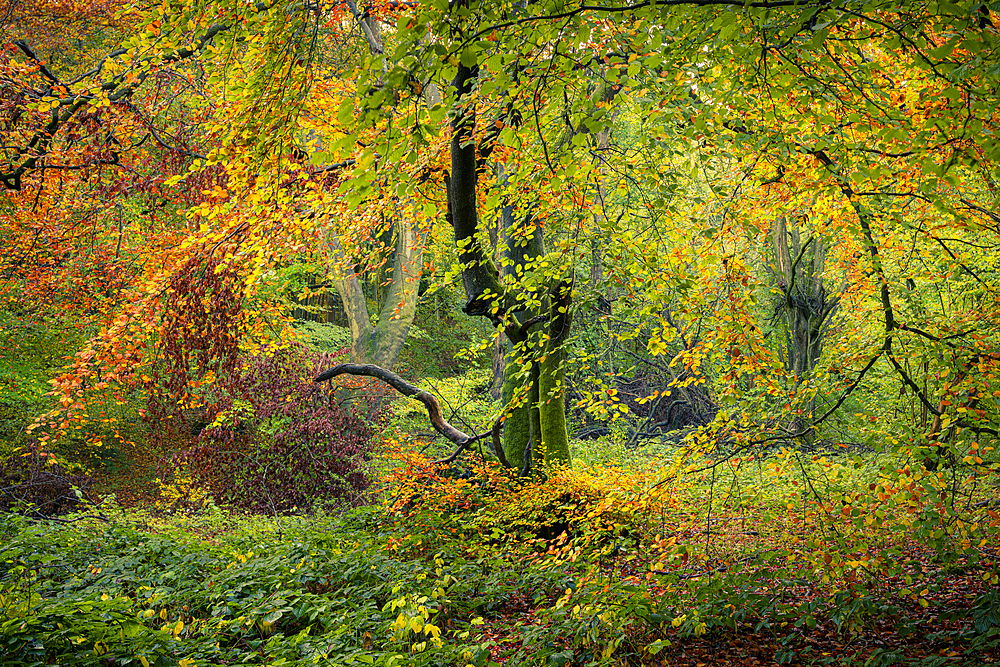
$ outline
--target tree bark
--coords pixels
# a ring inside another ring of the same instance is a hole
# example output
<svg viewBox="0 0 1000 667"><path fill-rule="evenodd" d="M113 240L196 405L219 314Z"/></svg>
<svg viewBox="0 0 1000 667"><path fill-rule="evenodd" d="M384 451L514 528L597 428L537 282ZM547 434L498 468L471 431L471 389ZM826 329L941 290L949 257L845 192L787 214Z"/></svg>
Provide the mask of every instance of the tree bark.
<svg viewBox="0 0 1000 667"><path fill-rule="evenodd" d="M418 231L413 223L400 220L397 224L396 235L396 249L392 280L388 294L374 330L372 351L369 358L371 363L391 369L398 358L415 315L419 299L418 290L423 267L423 250L427 235Z"/></svg>
<svg viewBox="0 0 1000 667"><path fill-rule="evenodd" d="M353 363L364 363L368 361L368 350L373 348L374 329L371 324L367 304L359 278L343 251L337 233L332 233L328 241L328 250L332 257L332 267L333 281L343 303L352 341L350 358Z"/></svg>
<svg viewBox="0 0 1000 667"><path fill-rule="evenodd" d="M477 149L474 136L475 110L469 97L479 68L459 65L452 84L458 101L458 110L452 120L451 171L448 181L448 214L458 247L467 302L463 309L468 315L488 317L495 326L502 326L513 347L506 365L502 398L504 402L504 448L508 460L524 474L531 472L533 453L547 461L570 461L565 416L563 345L569 333L572 286L560 287L551 300L546 294L537 315L518 309L513 297L504 288L495 265L484 250L480 239L476 189L478 184ZM509 259L503 264L524 269L545 253L540 226L530 213L508 243ZM529 332L530 326L551 319L548 338ZM522 303L540 301L525 294Z"/></svg>
<svg viewBox="0 0 1000 667"><path fill-rule="evenodd" d="M462 276L467 302L463 311L470 315L488 317L495 324L499 323L502 306L502 289L497 271L493 263L486 254L478 237L477 191L478 175L476 167L477 148L474 136L475 112L472 101L468 98L479 69L459 65L452 84L459 99L459 109L452 121L452 136L450 145L451 161L451 173L447 182L449 215L459 253L459 259L463 266Z"/></svg>
<svg viewBox="0 0 1000 667"><path fill-rule="evenodd" d="M509 406L504 431L504 447L508 458L518 470L524 468L526 452L532 442L540 439L541 433L538 403L538 386L539 370L535 361L540 350L538 336L532 336L529 321L540 319L545 299L538 299L542 306L537 310L530 310L523 306L506 314L509 320L504 332L510 344L504 368L501 399L504 406ZM545 252L544 240L539 226L530 212L516 217L512 210L507 218L503 233L503 267L505 279L511 281L531 270L532 266ZM519 303L534 301L538 295L525 294ZM537 442L532 451L542 452L543 448Z"/></svg>
<svg viewBox="0 0 1000 667"><path fill-rule="evenodd" d="M552 314L539 371L539 385L538 408L544 459L546 463L568 462L570 458L565 405L565 349L572 322L572 280L566 280L558 283L551 293Z"/></svg>
<svg viewBox="0 0 1000 667"><path fill-rule="evenodd" d="M822 353L824 335L839 304L839 295L830 295L824 283L824 274L826 266L826 244L824 240L811 237L803 241L801 231L797 225L789 228L786 218L780 217L773 223L772 240L776 264L775 274L781 295L779 309L786 333L785 365L788 371L794 374L797 382L802 382L815 367Z"/></svg>

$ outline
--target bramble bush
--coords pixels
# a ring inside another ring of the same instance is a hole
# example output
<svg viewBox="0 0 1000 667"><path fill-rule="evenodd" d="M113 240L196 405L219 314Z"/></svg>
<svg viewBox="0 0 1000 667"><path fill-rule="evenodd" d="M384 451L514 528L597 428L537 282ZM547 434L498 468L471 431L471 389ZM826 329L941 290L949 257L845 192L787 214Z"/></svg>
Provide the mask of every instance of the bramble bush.
<svg viewBox="0 0 1000 667"><path fill-rule="evenodd" d="M227 380L228 393L212 423L199 434L193 446L174 460L210 489L217 500L249 511L269 513L304 511L326 503L352 506L362 502L371 483L367 462L381 418L381 395L364 383L351 388L344 385L316 385L311 380L318 370L337 363L333 355L310 352L299 346L268 350L243 358Z"/></svg>

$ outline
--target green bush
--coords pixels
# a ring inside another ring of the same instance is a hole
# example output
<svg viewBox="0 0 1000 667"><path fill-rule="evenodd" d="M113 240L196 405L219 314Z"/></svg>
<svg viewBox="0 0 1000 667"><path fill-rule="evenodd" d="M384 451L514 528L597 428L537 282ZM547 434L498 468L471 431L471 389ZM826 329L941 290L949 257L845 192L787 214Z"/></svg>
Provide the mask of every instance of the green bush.
<svg viewBox="0 0 1000 667"><path fill-rule="evenodd" d="M451 596L459 581L452 568L464 569L465 563L439 557L399 559L378 536L353 529L350 524L365 517L355 513L343 519L314 519L315 524L288 522L286 535L256 530L234 533L214 545L190 541L169 528L150 534L123 525L85 522L68 525L31 524L8 516L0 526L4 546L0 551L0 656L4 665L65 664L104 664L109 657L121 664L301 664L323 659L334 663L437 664L444 659L453 665L476 650L476 626L454 614Z"/></svg>

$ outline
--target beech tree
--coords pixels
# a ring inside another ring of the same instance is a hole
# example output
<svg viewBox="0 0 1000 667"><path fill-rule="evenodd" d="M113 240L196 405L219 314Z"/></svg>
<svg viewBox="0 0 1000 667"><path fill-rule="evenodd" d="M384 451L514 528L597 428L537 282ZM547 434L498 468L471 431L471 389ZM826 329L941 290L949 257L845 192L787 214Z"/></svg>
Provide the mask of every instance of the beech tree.
<svg viewBox="0 0 1000 667"><path fill-rule="evenodd" d="M576 274L588 236L579 229L582 209L589 209L596 162L592 150L608 122L607 86L642 111L646 137L663 154L679 145L702 155L727 150L737 158L728 184L681 210L655 168L644 173L656 194L645 209L660 218L703 217L727 188L737 204L725 210L723 227L702 230L717 243L697 243L698 261L686 268L695 289L685 286L682 330L698 322L703 335L672 361L696 370L705 359L730 368L719 396L737 399L747 381L766 393L780 391L770 378L773 355L744 324L756 309L725 286L756 280L738 254L738 247L768 228L749 207L764 197L772 221L812 209L817 220L797 249L809 255L808 267L790 253L787 234L776 244L791 338L786 355L793 399L777 407L800 415L772 437L804 438L882 365L933 414L939 408L900 362L901 351L929 346L991 367L998 360L971 330L929 321L920 326L901 321L894 292L905 284L888 262L897 262L891 235L912 229L915 249L937 245L950 259L982 277L956 249L969 241L962 229L996 225L995 203L968 196L994 177L997 148L979 129L995 126L995 74L989 64L998 42L992 13L980 4L938 11L923 3L869 5L862 9L823 3L758 2L744 5L680 1L629 5L552 2L525 6L486 1L415 6L412 18L397 25L399 64L378 76L361 74L360 118L368 123L381 109L367 100L398 99L392 130L372 150L390 165L436 129L434 120L407 104L414 75L450 83L444 98L450 130L447 214L459 246L467 314L490 318L520 350L520 388L528 406L528 439L553 459L565 457L562 378ZM490 255L480 221L501 203L484 188L488 161L507 152L517 157L503 160L508 186L542 237L528 271L514 283L504 283ZM829 388L803 379L821 359L820 340L839 297L824 290L824 271L835 266L847 276L853 304L872 303L883 324L875 350L858 340L849 343L852 354L829 359L823 373L833 369L846 380ZM616 272L625 285L643 279L642 262L631 262ZM813 397L829 389L837 392L824 414L812 415ZM516 433L518 392L508 392L506 429ZM981 423L962 419L968 429L994 431L993 416ZM952 241L925 230L954 225ZM576 210L563 194L578 196L586 205ZM517 446L509 441L508 458L517 459ZM650 349L666 350L655 336Z"/></svg>
<svg viewBox="0 0 1000 667"><path fill-rule="evenodd" d="M302 247L335 218L370 225L376 203L408 209L409 220L446 221L453 232L468 315L487 318L511 342L503 414L508 459L519 467L534 454L552 462L567 459L565 372L576 361L571 326L581 302L581 277L597 276L620 286L622 299L673 305L668 318L652 304L643 314L646 348L669 368L682 368L674 384L703 383L724 406L709 430L751 444L807 438L842 406L891 381L933 418L934 429L912 432L910 442L935 452L971 434L996 435L997 407L991 400L999 307L990 256L1000 244L996 198L997 31L995 14L982 3L874 2L862 6L824 2L678 0L630 3L428 1L396 5L379 43L362 7L204 2L152 8L139 19L140 29L92 75L92 88L35 89L31 132L21 123L0 171L5 187L18 189L86 108L126 100L156 69L198 57L221 100L207 133L217 140L186 177L224 169L227 187L187 213L197 230L177 253L208 252L246 277L245 294L253 294L267 268ZM834 302L830 296L814 320L795 325L798 360L785 367L761 326L760 294L775 287L747 258L775 244L771 226L778 219L800 220L801 247L823 256L810 264L814 289L822 272L843 278L840 306L845 325L819 349L815 344ZM621 107L637 117L643 151L609 170L598 154ZM356 19L369 42L365 57L332 65L322 57L325 31L337 32ZM513 214L507 259L497 260L483 223L509 205ZM303 157L297 141L308 124L326 134L320 154ZM45 75L24 55L11 60L13 77ZM615 404L614 388L599 385L584 402ZM615 199L633 193L642 201L628 208ZM947 292L956 280L964 286L962 300ZM440 102L426 102L430 87L440 91ZM596 195L605 210L594 218Z"/></svg>
<svg viewBox="0 0 1000 667"><path fill-rule="evenodd" d="M352 263L344 252L336 230L328 236L328 253L331 259L333 280L344 307L352 337L351 362L377 365L391 370L401 351L416 312L420 280L423 273L423 253L430 225L407 216L395 216L389 211L393 239L391 281L381 310L373 326L359 276ZM347 0L346 5L354 22L354 27L367 44L370 56L385 67L387 57L379 13L359 10L354 0ZM440 103L440 95L435 84L426 81L423 90L423 100L429 107Z"/></svg>

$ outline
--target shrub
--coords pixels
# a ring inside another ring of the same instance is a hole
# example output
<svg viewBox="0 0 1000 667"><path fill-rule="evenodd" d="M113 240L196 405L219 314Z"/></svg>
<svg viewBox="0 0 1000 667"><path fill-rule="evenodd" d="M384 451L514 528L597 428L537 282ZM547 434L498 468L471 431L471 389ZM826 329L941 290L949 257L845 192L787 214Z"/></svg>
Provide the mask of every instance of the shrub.
<svg viewBox="0 0 1000 667"><path fill-rule="evenodd" d="M80 469L50 454L43 454L36 444L31 444L20 451L16 451L0 461L0 512L19 511L38 516L50 516L65 513L75 508L91 485L92 479Z"/></svg>
<svg viewBox="0 0 1000 667"><path fill-rule="evenodd" d="M311 380L317 369L335 363L331 356L308 352L301 345L245 357L227 380L229 394L213 422L198 435L194 446L175 462L187 465L191 473L210 488L217 500L254 512L283 513L308 510L322 503L354 505L363 499L370 484L367 462L380 411L380 399L366 387L352 392L344 386L314 385Z"/></svg>
<svg viewBox="0 0 1000 667"><path fill-rule="evenodd" d="M458 538L469 548L474 544L505 544L511 550L545 551L554 544L567 545L598 555L629 535L635 538L660 526L654 526L656 514L675 501L667 491L651 494L643 499L627 490L650 484L650 478L635 472L626 472L619 469L552 466L545 469L545 476L520 478L494 461L481 462L477 454L451 466L436 465L412 449L397 453L398 463L384 478L394 514L412 530L437 541Z"/></svg>

